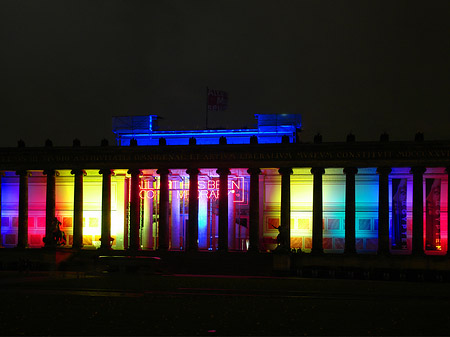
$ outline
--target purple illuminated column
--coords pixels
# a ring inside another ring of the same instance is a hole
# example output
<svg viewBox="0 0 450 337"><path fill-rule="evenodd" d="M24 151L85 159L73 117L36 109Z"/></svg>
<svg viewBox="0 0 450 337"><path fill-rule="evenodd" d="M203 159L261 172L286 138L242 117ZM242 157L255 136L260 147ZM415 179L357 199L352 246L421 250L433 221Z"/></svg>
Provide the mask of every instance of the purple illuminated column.
<svg viewBox="0 0 450 337"><path fill-rule="evenodd" d="M345 244L344 253L348 254L352 254L356 253L355 242L356 241L355 236L355 176L358 172L357 168L351 167L346 167L343 171L346 176L345 208Z"/></svg>
<svg viewBox="0 0 450 337"><path fill-rule="evenodd" d="M189 176L189 218L187 228L186 251L198 251L198 188L198 178L199 170L196 168L189 168L186 172Z"/></svg>
<svg viewBox="0 0 450 337"><path fill-rule="evenodd" d="M44 240L46 248L55 247L52 239L51 241L52 234L55 227L54 219L55 217L55 176L56 172L52 169L48 170L44 170L43 173L47 175L46 188L46 227L45 236L46 240Z"/></svg>
<svg viewBox="0 0 450 337"><path fill-rule="evenodd" d="M228 175L232 172L227 168L219 168L216 172L220 175L219 190L219 235L218 250L224 252L228 252Z"/></svg>
<svg viewBox="0 0 450 337"><path fill-rule="evenodd" d="M2 244L3 240L1 233L1 213L2 207L1 198L2 182L2 177L4 176L4 172L2 171L0 171L0 247L4 247L3 246Z"/></svg>
<svg viewBox="0 0 450 337"><path fill-rule="evenodd" d="M423 175L426 171L425 167L412 167L411 172L413 175L413 220L412 227L413 225L412 236L412 255L420 255L424 254L423 241Z"/></svg>
<svg viewBox="0 0 450 337"><path fill-rule="evenodd" d="M378 249L377 254L382 255L389 255L389 173L391 172L391 168L387 167L380 167L376 170L379 176L379 192L378 215Z"/></svg>
<svg viewBox="0 0 450 337"><path fill-rule="evenodd" d="M281 168L277 171L281 174L281 204L280 229L279 227L281 243L280 244L280 250L290 252L290 236L291 238L290 221L291 206L290 197L290 176L293 172L291 168Z"/></svg>
<svg viewBox="0 0 450 337"><path fill-rule="evenodd" d="M17 248L26 248L28 245L28 180L29 172L25 170L21 170L16 172L17 175L19 175L19 199L18 222L18 241Z"/></svg>
<svg viewBox="0 0 450 337"><path fill-rule="evenodd" d="M162 250L167 251L169 248L169 239L170 241L169 232L169 187L168 176L170 172L168 169L158 169L156 173L160 175L160 185L159 216L159 231L158 229L159 237L159 243L158 250Z"/></svg>
<svg viewBox="0 0 450 337"><path fill-rule="evenodd" d="M86 175L85 171L81 169L75 169L70 172L74 175L74 198L73 221L73 238L72 249L81 249L83 245L83 176Z"/></svg>
<svg viewBox="0 0 450 337"><path fill-rule="evenodd" d="M105 250L111 250L111 175L114 174L114 171L110 169L103 169L98 172L102 175L102 211L101 215L102 219L101 228L101 244L100 249Z"/></svg>
<svg viewBox="0 0 450 337"><path fill-rule="evenodd" d="M132 251L136 251L140 249L139 235L140 219L140 204L139 187L141 170L137 169L130 169L127 174L131 174L131 184L130 207L130 243L128 249Z"/></svg>
<svg viewBox="0 0 450 337"><path fill-rule="evenodd" d="M312 240L312 248L311 253L319 254L323 253L323 197L322 176L325 172L324 168L318 167L310 169L313 176L313 217Z"/></svg>
<svg viewBox="0 0 450 337"><path fill-rule="evenodd" d="M249 211L249 252L259 252L259 175L261 174L261 170L258 168L250 168L246 171L250 174L250 188Z"/></svg>

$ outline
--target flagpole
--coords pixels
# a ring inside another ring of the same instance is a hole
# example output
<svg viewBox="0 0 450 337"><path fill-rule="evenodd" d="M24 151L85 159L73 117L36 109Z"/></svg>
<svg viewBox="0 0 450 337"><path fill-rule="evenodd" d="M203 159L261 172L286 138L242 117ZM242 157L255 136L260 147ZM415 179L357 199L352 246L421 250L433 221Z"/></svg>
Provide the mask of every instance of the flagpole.
<svg viewBox="0 0 450 337"><path fill-rule="evenodd" d="M208 90L209 92L208 87L206 87L206 121L205 126L206 124L206 129L208 129Z"/></svg>

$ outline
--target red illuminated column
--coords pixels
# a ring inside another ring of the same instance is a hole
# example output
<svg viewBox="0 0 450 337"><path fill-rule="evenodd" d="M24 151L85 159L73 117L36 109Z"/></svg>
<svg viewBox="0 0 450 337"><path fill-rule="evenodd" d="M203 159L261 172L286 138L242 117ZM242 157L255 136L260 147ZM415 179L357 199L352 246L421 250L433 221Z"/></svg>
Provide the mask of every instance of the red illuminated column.
<svg viewBox="0 0 450 337"><path fill-rule="evenodd" d="M345 244L344 253L348 254L352 254L356 253L355 242L355 180L355 176L358 172L357 168L349 167L344 169L343 171L346 175L346 183L345 206Z"/></svg>
<svg viewBox="0 0 450 337"><path fill-rule="evenodd" d="M187 228L186 251L198 251L198 188L198 178L199 170L196 168L191 168L186 171L187 174L189 174L189 218Z"/></svg>
<svg viewBox="0 0 450 337"><path fill-rule="evenodd" d="M412 254L416 255L420 255L424 254L423 239L423 175L426 170L424 167L412 167L411 172L413 175L413 220L412 227L413 225L412 234Z"/></svg>
<svg viewBox="0 0 450 337"><path fill-rule="evenodd" d="M160 176L160 182L159 219L159 231L158 229L159 237L159 250L165 250L165 251L169 249L169 239L170 241L169 232L169 188L168 177L169 173L170 173L168 169L160 169L156 171Z"/></svg>
<svg viewBox="0 0 450 337"><path fill-rule="evenodd" d="M219 190L219 235L218 250L224 252L228 251L228 175L232 172L227 168L219 168L216 172L220 175Z"/></svg>
<svg viewBox="0 0 450 337"><path fill-rule="evenodd" d="M75 169L70 172L74 175L74 198L73 221L73 238L72 249L81 249L83 245L83 176L87 174L84 170L80 169Z"/></svg>
<svg viewBox="0 0 450 337"><path fill-rule="evenodd" d="M46 188L46 226L45 237L46 237L45 244L46 249L50 247L55 247L51 239L55 224L54 222L55 214L55 174L56 174L55 170L49 169L51 170L44 170L43 173L47 175Z"/></svg>
<svg viewBox="0 0 450 337"><path fill-rule="evenodd" d="M389 173L391 172L391 168L387 167L381 167L376 170L379 176L379 191L378 214L378 255L389 255Z"/></svg>
<svg viewBox="0 0 450 337"><path fill-rule="evenodd" d="M313 217L312 240L312 253L316 253L318 254L323 253L323 197L322 176L325 172L324 168L317 167L310 170L313 175Z"/></svg>
<svg viewBox="0 0 450 337"><path fill-rule="evenodd" d="M281 214L280 229L279 227L281 241L279 246L282 251L290 252L290 239L291 235L290 224L291 201L290 194L290 176L293 172L291 168L280 168L279 171L281 175Z"/></svg>
<svg viewBox="0 0 450 337"><path fill-rule="evenodd" d="M259 189L259 175L261 174L261 170L258 168L250 168L246 171L250 174L250 188L249 211L249 252L259 252Z"/></svg>
<svg viewBox="0 0 450 337"><path fill-rule="evenodd" d="M132 251L140 250L139 236L140 218L140 198L139 194L140 190L139 187L140 179L139 177L142 172L138 169L130 169L127 174L131 174L131 184L130 207L130 243L128 249Z"/></svg>
<svg viewBox="0 0 450 337"><path fill-rule="evenodd" d="M17 248L26 248L28 245L28 180L29 172L25 170L21 170L16 172L17 175L19 175L19 199L18 222L18 241Z"/></svg>
<svg viewBox="0 0 450 337"><path fill-rule="evenodd" d="M114 174L114 171L110 169L103 169L99 171L99 174L102 174L102 208L101 239L101 244L100 249L105 250L111 250L111 175Z"/></svg>
<svg viewBox="0 0 450 337"><path fill-rule="evenodd" d="M449 217L450 219L449 213L450 215L450 167L447 167L446 170L448 177L447 200L447 223L448 225L450 221ZM447 247L447 256L450 257L450 255L449 244L448 244L450 240L448 240Z"/></svg>

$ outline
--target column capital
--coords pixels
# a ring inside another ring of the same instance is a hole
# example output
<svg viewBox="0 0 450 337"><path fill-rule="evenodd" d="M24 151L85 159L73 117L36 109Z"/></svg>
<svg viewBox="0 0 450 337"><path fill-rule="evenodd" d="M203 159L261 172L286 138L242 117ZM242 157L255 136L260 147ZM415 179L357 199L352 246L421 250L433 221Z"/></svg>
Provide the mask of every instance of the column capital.
<svg viewBox="0 0 450 337"><path fill-rule="evenodd" d="M325 169L321 167L313 167L310 172L315 175L318 174L323 175L325 173Z"/></svg>
<svg viewBox="0 0 450 337"><path fill-rule="evenodd" d="M257 175L261 174L261 169L259 168L249 168L247 171L248 174L253 175Z"/></svg>
<svg viewBox="0 0 450 337"><path fill-rule="evenodd" d="M220 176L225 175L230 175L231 173L229 169L227 168L218 168L216 171L216 173L220 175Z"/></svg>
<svg viewBox="0 0 450 337"><path fill-rule="evenodd" d="M387 175L392 172L392 168L390 167L378 167L376 171L377 174L382 175Z"/></svg>
<svg viewBox="0 0 450 337"><path fill-rule="evenodd" d="M161 176L162 175L168 175L170 174L170 170L165 168L163 169L159 169L155 172Z"/></svg>
<svg viewBox="0 0 450 337"><path fill-rule="evenodd" d="M413 174L424 174L426 172L426 168L422 166L413 166L415 167L411 167L411 171L409 171Z"/></svg>
<svg viewBox="0 0 450 337"><path fill-rule="evenodd" d="M72 171L71 169L71 174L74 175L80 175L87 176L87 174L85 170L81 169L73 169Z"/></svg>
<svg viewBox="0 0 450 337"><path fill-rule="evenodd" d="M31 176L31 172L27 170L18 170L17 172L16 170L16 175L25 176Z"/></svg>
<svg viewBox="0 0 450 337"><path fill-rule="evenodd" d="M99 169L99 174L106 175L114 175L114 170L110 169L101 169L100 171Z"/></svg>
<svg viewBox="0 0 450 337"><path fill-rule="evenodd" d="M283 168L279 168L278 172L280 173L278 174L285 175L291 175L293 173L292 168L288 167L281 167Z"/></svg>
<svg viewBox="0 0 450 337"><path fill-rule="evenodd" d="M355 167L346 167L343 169L343 173L347 175L356 175L358 173L358 169Z"/></svg>
<svg viewBox="0 0 450 337"><path fill-rule="evenodd" d="M186 170L186 173L190 175L198 175L200 172L198 168L190 168Z"/></svg>
<svg viewBox="0 0 450 337"><path fill-rule="evenodd" d="M45 169L47 170L43 170L43 174L46 175L53 175L53 176L57 175L57 171L53 169Z"/></svg>
<svg viewBox="0 0 450 337"><path fill-rule="evenodd" d="M130 169L126 172L129 174L134 175L142 175L142 173L140 169Z"/></svg>

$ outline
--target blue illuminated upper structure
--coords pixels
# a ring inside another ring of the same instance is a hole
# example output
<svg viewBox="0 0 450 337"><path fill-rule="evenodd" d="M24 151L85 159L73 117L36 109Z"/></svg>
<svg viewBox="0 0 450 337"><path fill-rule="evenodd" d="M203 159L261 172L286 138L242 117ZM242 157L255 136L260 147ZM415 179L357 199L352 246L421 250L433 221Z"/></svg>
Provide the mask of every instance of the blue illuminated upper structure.
<svg viewBox="0 0 450 337"><path fill-rule="evenodd" d="M116 117L113 117L113 129L116 139L117 146L126 146L130 145L130 140L135 139L138 145L159 145L161 137L165 139L167 145L188 145L191 138L196 138L196 144L202 145L211 144L219 144L220 137L225 137L228 144L249 144L251 136L256 136L259 143L281 143L283 135L289 137L289 142L297 142L301 128L301 114L255 114L257 121L257 128L245 129L215 129L193 130L158 130L157 119L158 115Z"/></svg>

